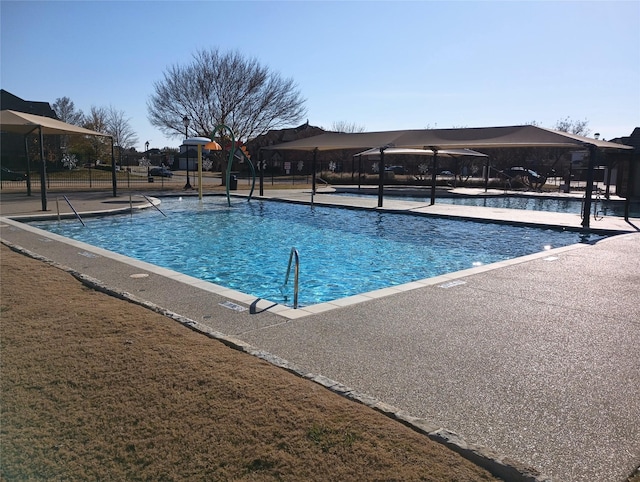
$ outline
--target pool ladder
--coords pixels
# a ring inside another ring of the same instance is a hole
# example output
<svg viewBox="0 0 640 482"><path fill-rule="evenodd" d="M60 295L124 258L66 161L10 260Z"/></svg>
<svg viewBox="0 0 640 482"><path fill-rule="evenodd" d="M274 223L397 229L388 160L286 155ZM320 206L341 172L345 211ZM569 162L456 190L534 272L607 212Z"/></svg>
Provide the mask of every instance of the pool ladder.
<svg viewBox="0 0 640 482"><path fill-rule="evenodd" d="M296 310L298 306L298 292L299 270L299 255L297 249L294 247L292 247L290 253L287 271L284 283L280 289L286 301L287 297L284 292L289 280L291 270L292 262L295 258L294 273L294 297L293 306Z"/></svg>

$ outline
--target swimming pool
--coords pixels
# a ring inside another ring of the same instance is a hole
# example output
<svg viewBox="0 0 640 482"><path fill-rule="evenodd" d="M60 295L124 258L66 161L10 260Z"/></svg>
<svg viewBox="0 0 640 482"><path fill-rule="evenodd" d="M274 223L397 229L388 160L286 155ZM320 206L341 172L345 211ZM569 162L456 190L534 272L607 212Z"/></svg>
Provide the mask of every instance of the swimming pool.
<svg viewBox="0 0 640 482"><path fill-rule="evenodd" d="M578 198L556 198L532 196L502 195L484 196L460 196L437 197L435 203L512 209L531 210L551 212L582 214L583 200ZM607 216L624 217L625 206L623 201L616 201L593 198L591 213L595 212L600 216ZM409 196L389 194L383 195L387 199L392 199L430 203L430 194L426 192L425 196ZM633 201L630 205L630 217L640 217L640 203ZM375 194L363 194L344 192L336 192L335 195L373 198Z"/></svg>
<svg viewBox="0 0 640 482"><path fill-rule="evenodd" d="M161 206L165 218L157 210L148 209L136 214L85 219L86 228L75 220L33 222L37 227L261 298L287 305L292 303L292 282L285 293L281 292L291 248L296 247L300 256L299 306L306 306L508 259L584 241L584 235L573 232L380 212L315 206L268 201L234 202L230 208L222 197L207 197L201 202L193 198L163 198ZM602 237L591 235L591 241Z"/></svg>

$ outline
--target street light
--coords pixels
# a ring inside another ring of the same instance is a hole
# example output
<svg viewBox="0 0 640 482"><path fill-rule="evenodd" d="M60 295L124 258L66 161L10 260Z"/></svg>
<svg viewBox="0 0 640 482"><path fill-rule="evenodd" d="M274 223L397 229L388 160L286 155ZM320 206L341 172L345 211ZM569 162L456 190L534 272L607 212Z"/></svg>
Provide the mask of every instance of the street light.
<svg viewBox="0 0 640 482"><path fill-rule="evenodd" d="M189 170L189 166L188 145L186 144L186 140L188 137L188 133L189 119L187 115L186 114L183 118L183 124L185 128L185 138L186 160L186 174L187 178L186 183L184 187L185 190L189 189L193 189L190 183Z"/></svg>
<svg viewBox="0 0 640 482"><path fill-rule="evenodd" d="M150 165L149 146L149 141L146 141L145 144L145 154L146 158L147 170L148 177L150 177Z"/></svg>

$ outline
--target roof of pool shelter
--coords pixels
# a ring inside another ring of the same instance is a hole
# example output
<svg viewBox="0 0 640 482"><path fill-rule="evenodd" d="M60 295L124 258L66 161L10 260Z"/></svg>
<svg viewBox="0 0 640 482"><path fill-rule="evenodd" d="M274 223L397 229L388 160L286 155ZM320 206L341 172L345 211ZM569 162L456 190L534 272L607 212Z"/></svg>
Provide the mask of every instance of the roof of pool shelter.
<svg viewBox="0 0 640 482"><path fill-rule="evenodd" d="M593 146L603 149L633 149L629 146L566 133L530 125L519 126L471 128L403 130L356 133L343 133L329 132L315 136L265 147L270 150L286 150L321 151L341 149L378 148L390 147L420 149L428 148L447 149L457 149L464 148L471 149L527 147L548 147L571 148Z"/></svg>
<svg viewBox="0 0 640 482"><path fill-rule="evenodd" d="M111 135L90 130L55 119L47 117L30 114L9 110L2 110L0 113L0 129L5 132L27 135L39 127L44 135L68 135L73 134L111 137Z"/></svg>

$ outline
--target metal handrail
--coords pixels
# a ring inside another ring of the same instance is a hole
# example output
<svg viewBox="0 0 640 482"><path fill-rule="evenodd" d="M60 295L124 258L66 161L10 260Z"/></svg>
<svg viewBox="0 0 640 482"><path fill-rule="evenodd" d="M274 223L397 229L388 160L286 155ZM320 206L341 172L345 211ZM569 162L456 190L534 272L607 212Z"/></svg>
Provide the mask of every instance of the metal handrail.
<svg viewBox="0 0 640 482"><path fill-rule="evenodd" d="M598 203L603 204L601 195L601 191L600 187L595 189L596 193L595 197L593 200L593 214L594 220L599 221L603 219L605 213L603 205L599 211L598 207ZM585 195L586 197L586 192Z"/></svg>
<svg viewBox="0 0 640 482"><path fill-rule="evenodd" d="M75 215L82 225L86 227L86 226L82 219L78 213L72 205L66 195L62 196L72 210ZM60 221L60 213L58 203L56 198L56 203L58 214L58 221Z"/></svg>
<svg viewBox="0 0 640 482"><path fill-rule="evenodd" d="M165 213L156 205L155 205L149 197L143 194L142 193L142 197L143 197L156 209L165 217L167 217Z"/></svg>
<svg viewBox="0 0 640 482"><path fill-rule="evenodd" d="M284 295L284 290L286 287L289 279L291 268L293 258L295 257L294 275L294 309L297 309L298 305L298 293L299 271L299 255L297 249L294 247L292 247L290 253L287 271L284 283L281 288ZM286 294L285 299L286 301Z"/></svg>

